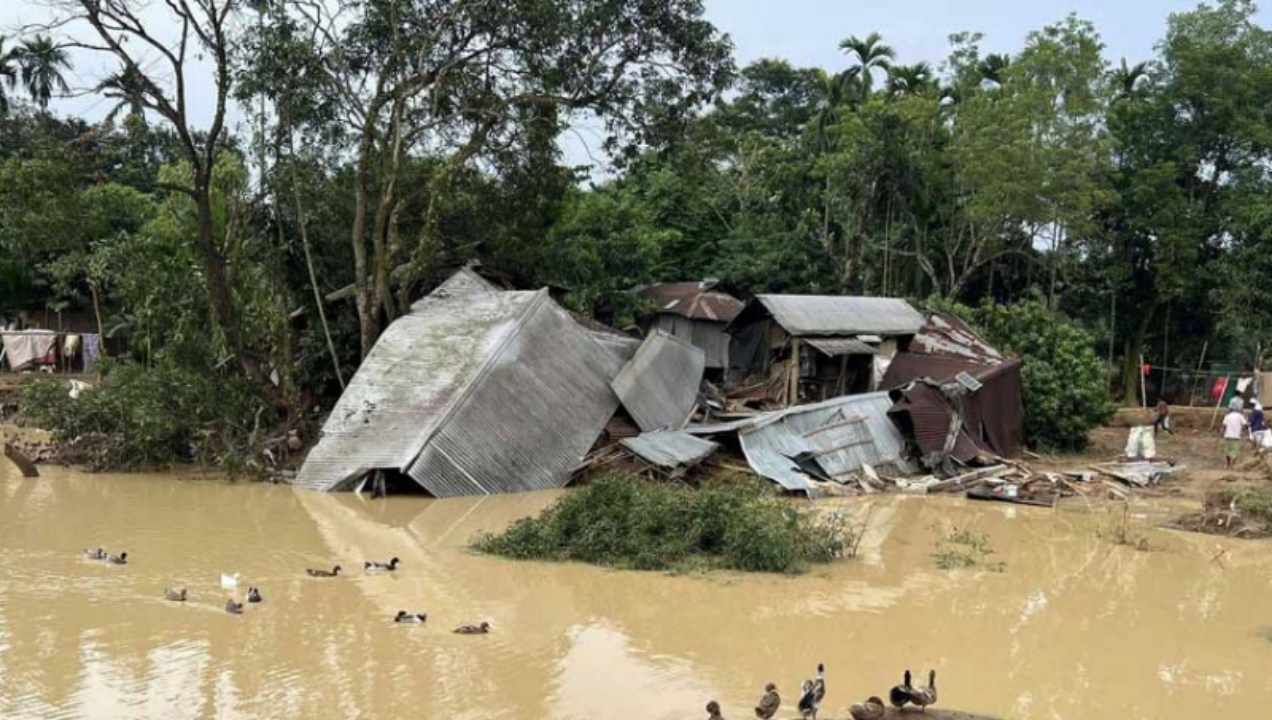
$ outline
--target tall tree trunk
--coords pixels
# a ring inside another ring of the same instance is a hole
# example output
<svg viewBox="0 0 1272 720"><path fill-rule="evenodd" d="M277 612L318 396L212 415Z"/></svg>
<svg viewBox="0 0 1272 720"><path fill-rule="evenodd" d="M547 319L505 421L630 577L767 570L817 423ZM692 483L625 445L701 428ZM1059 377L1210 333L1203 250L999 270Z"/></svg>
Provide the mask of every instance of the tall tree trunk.
<svg viewBox="0 0 1272 720"><path fill-rule="evenodd" d="M369 187L369 174L367 166L369 161L370 145L369 138L364 136L359 152L355 177L355 206L351 234L354 260L355 286L355 296L360 328L361 354L364 359L368 355L378 336L379 329L377 308L373 304L367 260L366 233L366 223Z"/></svg>
<svg viewBox="0 0 1272 720"><path fill-rule="evenodd" d="M1140 364L1140 357L1143 351L1145 339L1159 303L1159 298L1155 294L1142 308L1143 313L1132 334L1125 342L1125 354L1123 366L1123 381L1124 391L1123 406L1130 407L1139 405L1137 396L1142 368Z"/></svg>
<svg viewBox="0 0 1272 720"><path fill-rule="evenodd" d="M237 355L239 364L249 376L259 379L256 359L244 344L238 326L225 258L216 241L209 179L205 173L200 173L194 178L193 199L196 207L197 219L196 243L202 261L209 300L215 322L222 332L231 351Z"/></svg>

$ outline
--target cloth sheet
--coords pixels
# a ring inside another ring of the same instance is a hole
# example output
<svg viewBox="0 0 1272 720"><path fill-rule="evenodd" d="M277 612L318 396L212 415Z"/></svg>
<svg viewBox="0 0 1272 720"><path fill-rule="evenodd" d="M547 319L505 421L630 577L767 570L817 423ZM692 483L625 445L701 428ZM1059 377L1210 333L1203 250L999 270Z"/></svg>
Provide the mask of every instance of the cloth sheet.
<svg viewBox="0 0 1272 720"><path fill-rule="evenodd" d="M83 367L84 372L89 372L92 365L101 354L101 335L94 333L83 334L83 347L82 351Z"/></svg>
<svg viewBox="0 0 1272 720"><path fill-rule="evenodd" d="M1156 449L1153 425L1132 427L1129 432L1125 453L1126 458L1136 458L1153 459L1156 454Z"/></svg>
<svg viewBox="0 0 1272 720"><path fill-rule="evenodd" d="M53 351L56 344L58 335L52 330L29 330L17 332L4 332L3 337L3 343L10 366L14 371L21 370L34 363L42 361Z"/></svg>

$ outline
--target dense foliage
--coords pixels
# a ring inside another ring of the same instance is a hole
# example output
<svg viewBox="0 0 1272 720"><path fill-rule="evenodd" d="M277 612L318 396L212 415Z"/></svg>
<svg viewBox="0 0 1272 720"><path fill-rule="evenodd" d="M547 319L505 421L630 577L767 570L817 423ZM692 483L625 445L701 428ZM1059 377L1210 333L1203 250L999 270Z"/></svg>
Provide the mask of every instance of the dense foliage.
<svg viewBox="0 0 1272 720"><path fill-rule="evenodd" d="M1272 38L1247 0L1221 0L1170 16L1153 58L1108 59L1096 27L1072 15L1029 34L1012 54L987 54L977 34L956 33L940 66L900 57L875 33L847 36L838 67L803 67L772 57L735 69L728 39L708 22L701 1L456 3L452 0L369 0L353 4L301 3L165 3L137 15L140 2L67 0L46 32L0 41L0 315L62 313L100 327L144 374L160 367L244 383L269 413L291 423L313 404L327 407L383 327L458 265L476 259L518 287L564 286L573 307L620 326L632 320L634 285L715 277L731 292L844 293L947 299L975 307L1037 301L1002 318L1062 313L1073 326L1042 339L1004 330L1007 341L1044 360L1029 364L1026 393L1032 442L1068 446L1103 412L1092 345L1128 389L1138 383L1140 362L1192 369L1201 359L1249 363L1272 341L1272 314L1262 288L1272 268L1272 113ZM71 59L62 43L72 35L108 67L93 91L110 111L100 123L54 115ZM591 173L569 165L560 148L578 143L583 125L605 128L589 152L609 162ZM174 34L204 62L144 53L146 38ZM195 86L211 100L212 114L188 112ZM1148 393L1177 399L1184 389L1154 387ZM225 109L234 105L248 123L228 123Z"/></svg>
<svg viewBox="0 0 1272 720"><path fill-rule="evenodd" d="M791 573L800 572L808 563L823 563L844 555L852 546L851 532L840 516L819 520L778 499L766 485L747 480L707 485L697 490L682 485L651 482L615 472L597 478L586 486L565 495L538 517L521 519L501 534L481 536L475 543L477 550L510 558L580 562L642 570L656 570L716 567L745 571Z"/></svg>
<svg viewBox="0 0 1272 720"><path fill-rule="evenodd" d="M261 418L252 388L241 380L227 381L213 373L193 371L167 362L149 369L129 361L112 366L102 381L72 398L63 382L45 380L27 386L23 402L24 412L32 423L53 433L65 460L95 469L125 469L154 467L183 461L233 467L242 460L241 450L270 418Z"/></svg>
<svg viewBox="0 0 1272 720"><path fill-rule="evenodd" d="M1111 418L1114 408L1108 401L1107 377L1104 366L1093 351L1094 344L1091 336L1039 301L1029 301L1010 306L985 305L975 313L975 322L999 348L1023 359L1022 400L1025 412L1024 427L1027 442L1034 447L1046 449L1079 449L1086 445L1088 431Z"/></svg>

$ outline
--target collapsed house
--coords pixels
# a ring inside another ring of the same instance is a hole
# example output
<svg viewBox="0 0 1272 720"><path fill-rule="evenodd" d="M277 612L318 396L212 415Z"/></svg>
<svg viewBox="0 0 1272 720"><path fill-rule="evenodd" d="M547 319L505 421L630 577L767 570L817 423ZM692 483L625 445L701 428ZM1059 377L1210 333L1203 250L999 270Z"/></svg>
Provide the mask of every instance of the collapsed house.
<svg viewBox="0 0 1272 720"><path fill-rule="evenodd" d="M714 289L716 281L707 280L700 282L665 283L639 288L636 295L653 303L654 311L639 318L639 326L647 334L655 330L660 330L681 339L705 352L705 366L712 376L721 374L730 366L728 357L730 338L724 329L744 307L743 303L732 296Z"/></svg>
<svg viewBox="0 0 1272 720"><path fill-rule="evenodd" d="M917 470L904 456L904 437L887 416L892 403L887 393L878 392L830 399L826 401L758 414L752 417L723 424L692 426L686 431L694 435L718 440L734 435L747 462L757 474L776 482L788 491L805 493L811 496L819 494L815 482L856 483L863 466L892 474L909 474Z"/></svg>
<svg viewBox="0 0 1272 720"><path fill-rule="evenodd" d="M293 484L300 487L327 491L349 489L377 470L399 481L408 477L435 497L502 493L563 487L621 404L612 384L640 344L635 340L586 330L549 297L548 291L501 291L470 270L464 268L411 308L410 313L390 324L366 358L326 421L319 443L311 451ZM669 344L660 333L654 347L640 357L657 360L665 354L684 360L684 343ZM676 389L657 392L694 396L702 374L682 373ZM636 396L649 395L638 380L624 387Z"/></svg>
<svg viewBox="0 0 1272 720"><path fill-rule="evenodd" d="M894 355L881 386L890 389L895 405L889 414L913 444L925 467L950 469L950 459L965 465L998 457L1010 457L1019 453L1023 438L1023 407L1021 397L1021 360L1005 356L984 341L962 321L950 314L932 313L905 350Z"/></svg>
<svg viewBox="0 0 1272 720"><path fill-rule="evenodd" d="M876 390L890 360L923 325L923 317L903 299L839 296L758 295L726 327L731 336L729 360L735 378L757 378L769 388L769 396L786 406Z"/></svg>

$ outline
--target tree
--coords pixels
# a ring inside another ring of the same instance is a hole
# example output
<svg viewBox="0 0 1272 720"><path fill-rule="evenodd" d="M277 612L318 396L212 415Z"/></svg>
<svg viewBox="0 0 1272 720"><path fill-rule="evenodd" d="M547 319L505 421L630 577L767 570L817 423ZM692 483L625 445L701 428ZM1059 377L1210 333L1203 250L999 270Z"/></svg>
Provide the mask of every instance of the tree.
<svg viewBox="0 0 1272 720"><path fill-rule="evenodd" d="M873 74L876 69L887 71L895 57L895 52L893 48L883 43L881 35L876 32L872 32L863 39L853 35L840 42L840 49L854 58L859 69L861 99L865 99L872 93L874 76Z"/></svg>
<svg viewBox="0 0 1272 720"><path fill-rule="evenodd" d="M65 94L70 91L70 87L62 73L71 67L68 55L65 49L56 45L48 35L40 35L24 41L14 52L20 71L21 81L28 94L40 109L46 110L55 92Z"/></svg>
<svg viewBox="0 0 1272 720"><path fill-rule="evenodd" d="M657 142L666 128L680 126L694 107L713 98L727 83L731 70L728 42L703 18L702 3L674 1L589 3L520 1L505 3L445 2L438 0L371 0L357 6L352 17L335 17L316 4L297 7L300 23L320 42L314 49L325 72L325 89L355 158L354 188L355 212L350 232L363 351L368 353L385 320L396 318L404 296L393 293L394 274L401 288L412 288L427 265L433 238L404 239L398 231L404 193L400 176L406 158L413 152L427 152L446 159L427 187L435 196L455 170L494 148L522 144L543 126L559 132L564 114L590 110L606 120L614 150L623 139L636 143Z"/></svg>
<svg viewBox="0 0 1272 720"><path fill-rule="evenodd" d="M931 66L926 61L911 65L893 65L887 69L887 91L891 96L910 94L908 95L920 94L936 87Z"/></svg>
<svg viewBox="0 0 1272 720"><path fill-rule="evenodd" d="M189 175L166 188L187 195L193 201L197 216L194 239L215 324L246 375L263 381L257 350L243 332L233 295L225 239L215 235L211 192L216 180L217 156L226 141L226 103L232 88L230 22L238 6L237 0L199 0L165 3L161 10L138 0L56 0L59 13L52 26L71 29L83 26L97 38L89 41L68 40L64 45L98 52L114 59L118 65L111 77L119 81L113 86L131 102L160 117L176 135ZM210 59L213 67L213 113L210 125L202 130L195 128L188 111L189 91L195 53ZM161 12L162 19L178 30L175 43L162 39L150 26L159 19L152 12Z"/></svg>
<svg viewBox="0 0 1272 720"><path fill-rule="evenodd" d="M5 36L0 35L0 117L6 116L9 109L9 102L6 87L11 90L15 87L19 76L19 69L16 62L15 51L11 48L6 50L5 46L6 40Z"/></svg>

